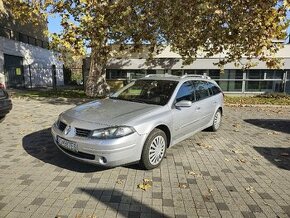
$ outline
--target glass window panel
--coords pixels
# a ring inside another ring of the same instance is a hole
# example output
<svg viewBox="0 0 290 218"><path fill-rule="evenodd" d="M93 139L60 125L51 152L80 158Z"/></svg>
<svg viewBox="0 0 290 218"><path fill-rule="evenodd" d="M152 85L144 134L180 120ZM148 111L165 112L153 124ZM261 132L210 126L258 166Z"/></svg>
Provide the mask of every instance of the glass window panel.
<svg viewBox="0 0 290 218"><path fill-rule="evenodd" d="M184 70L184 74L195 74L195 70Z"/></svg>
<svg viewBox="0 0 290 218"><path fill-rule="evenodd" d="M209 70L209 76L213 79L219 79L220 77L220 70Z"/></svg>
<svg viewBox="0 0 290 218"><path fill-rule="evenodd" d="M208 97L209 95L210 97L210 93L208 88L209 88L206 82L202 81L193 81L193 83L195 87L195 89L196 101L201 100Z"/></svg>
<svg viewBox="0 0 290 218"><path fill-rule="evenodd" d="M195 74L199 75L203 75L208 73L206 72L209 70L195 70Z"/></svg>
<svg viewBox="0 0 290 218"><path fill-rule="evenodd" d="M182 70L171 70L171 74L173 75L180 76L182 75Z"/></svg>
<svg viewBox="0 0 290 218"><path fill-rule="evenodd" d="M264 70L265 73L266 71L266 78L269 79L283 79L284 71L282 70Z"/></svg>
<svg viewBox="0 0 290 218"><path fill-rule="evenodd" d="M247 78L250 79L263 79L264 77L264 71L262 70L248 70L247 74Z"/></svg>
<svg viewBox="0 0 290 218"><path fill-rule="evenodd" d="M238 92L242 91L242 81L217 81L217 82L222 90L225 91L240 91Z"/></svg>
<svg viewBox="0 0 290 218"><path fill-rule="evenodd" d="M185 84L184 82L178 91L177 95L176 96L176 102L178 102L184 100L193 101L194 99L194 88L191 82L185 82Z"/></svg>
<svg viewBox="0 0 290 218"><path fill-rule="evenodd" d="M282 81L247 81L246 84L246 91L259 92L264 92L268 91L281 92L283 91L283 88Z"/></svg>

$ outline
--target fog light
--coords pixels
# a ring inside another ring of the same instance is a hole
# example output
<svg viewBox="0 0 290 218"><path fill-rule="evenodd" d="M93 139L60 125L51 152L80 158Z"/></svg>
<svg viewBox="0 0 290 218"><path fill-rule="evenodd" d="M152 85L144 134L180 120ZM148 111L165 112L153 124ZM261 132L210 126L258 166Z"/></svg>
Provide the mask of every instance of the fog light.
<svg viewBox="0 0 290 218"><path fill-rule="evenodd" d="M106 164L107 163L107 159L104 157L99 157L99 163L102 164Z"/></svg>

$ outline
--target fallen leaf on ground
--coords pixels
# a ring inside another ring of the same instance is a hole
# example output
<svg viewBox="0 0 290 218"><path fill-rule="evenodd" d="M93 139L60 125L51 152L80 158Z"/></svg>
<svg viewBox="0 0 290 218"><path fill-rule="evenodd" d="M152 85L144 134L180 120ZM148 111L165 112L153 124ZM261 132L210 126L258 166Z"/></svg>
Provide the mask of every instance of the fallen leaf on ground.
<svg viewBox="0 0 290 218"><path fill-rule="evenodd" d="M246 160L242 159L237 159L237 162L244 163L246 163Z"/></svg>
<svg viewBox="0 0 290 218"><path fill-rule="evenodd" d="M214 191L212 190L214 189L210 188L208 189L209 193L212 193Z"/></svg>
<svg viewBox="0 0 290 218"><path fill-rule="evenodd" d="M224 160L228 162L229 161L231 161L229 159L225 158Z"/></svg>
<svg viewBox="0 0 290 218"><path fill-rule="evenodd" d="M236 153L241 153L240 149L234 149L236 150L231 150L232 152L238 154Z"/></svg>
<svg viewBox="0 0 290 218"><path fill-rule="evenodd" d="M272 205L266 202L262 202L266 205L269 206L270 206Z"/></svg>
<svg viewBox="0 0 290 218"><path fill-rule="evenodd" d="M188 184L184 183L179 183L179 187L183 189L188 188Z"/></svg>
<svg viewBox="0 0 290 218"><path fill-rule="evenodd" d="M193 171L188 171L188 174L194 176L197 174Z"/></svg>
<svg viewBox="0 0 290 218"><path fill-rule="evenodd" d="M125 182L123 180L119 179L117 179L116 183L119 184L123 184Z"/></svg>
<svg viewBox="0 0 290 218"><path fill-rule="evenodd" d="M238 129L234 129L234 132L239 132L239 130Z"/></svg>
<svg viewBox="0 0 290 218"><path fill-rule="evenodd" d="M240 124L236 123L237 124L233 124L233 127L238 128L240 127Z"/></svg>
<svg viewBox="0 0 290 218"><path fill-rule="evenodd" d="M281 162L283 160L279 159L274 159L275 162Z"/></svg>
<svg viewBox="0 0 290 218"><path fill-rule="evenodd" d="M148 179L143 179L143 182L137 185L137 188L142 189L140 190L146 191L150 188L152 187L152 180Z"/></svg>
<svg viewBox="0 0 290 218"><path fill-rule="evenodd" d="M201 147L207 148L211 148L212 146L201 142L197 142L196 144Z"/></svg>
<svg viewBox="0 0 290 218"><path fill-rule="evenodd" d="M252 186L248 186L250 187L245 188L246 191L250 193L254 193L255 192L253 187Z"/></svg>

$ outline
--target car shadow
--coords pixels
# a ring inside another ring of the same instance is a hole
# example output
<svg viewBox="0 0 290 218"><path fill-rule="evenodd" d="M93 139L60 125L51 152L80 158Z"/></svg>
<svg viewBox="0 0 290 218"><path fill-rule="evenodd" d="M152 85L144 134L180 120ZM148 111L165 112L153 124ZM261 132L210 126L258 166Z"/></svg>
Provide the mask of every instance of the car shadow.
<svg viewBox="0 0 290 218"><path fill-rule="evenodd" d="M262 128L285 133L290 134L290 120L280 119L245 119L244 121L248 123Z"/></svg>
<svg viewBox="0 0 290 218"><path fill-rule="evenodd" d="M99 166L90 165L88 164L79 162L70 158L61 152L55 145L52 137L50 127L27 135L23 137L22 141L22 145L25 151L30 155L34 157L43 162L54 165L58 167L72 171L87 173L88 172L96 172L105 170L109 169Z"/></svg>
<svg viewBox="0 0 290 218"><path fill-rule="evenodd" d="M137 217L141 217L141 214L149 217L155 217L166 218L170 216L168 216L163 214L163 213L156 210L155 209L148 206L130 196L127 195L118 190L114 189L109 189L79 188L80 191L85 193L89 195L98 201L101 202L107 206L111 209L117 212L124 217L130 217L134 218ZM121 207L115 206L119 204L123 204L125 206L129 206L129 208L124 208L122 211ZM134 207L134 211L130 211L131 206Z"/></svg>
<svg viewBox="0 0 290 218"><path fill-rule="evenodd" d="M271 163L279 168L286 170L290 170L290 146L289 148L273 147L254 147L256 146L252 147L261 155L267 159Z"/></svg>

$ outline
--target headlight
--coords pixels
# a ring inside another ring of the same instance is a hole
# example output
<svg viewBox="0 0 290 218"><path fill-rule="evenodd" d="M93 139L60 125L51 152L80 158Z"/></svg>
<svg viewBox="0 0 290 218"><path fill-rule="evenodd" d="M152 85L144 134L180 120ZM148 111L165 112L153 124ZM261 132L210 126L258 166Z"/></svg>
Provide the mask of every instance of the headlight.
<svg viewBox="0 0 290 218"><path fill-rule="evenodd" d="M109 139L118 138L132 134L132 133L136 131L131 127L123 126L119 126L121 127L113 127L102 129L94 130L91 136L91 137L99 139Z"/></svg>

